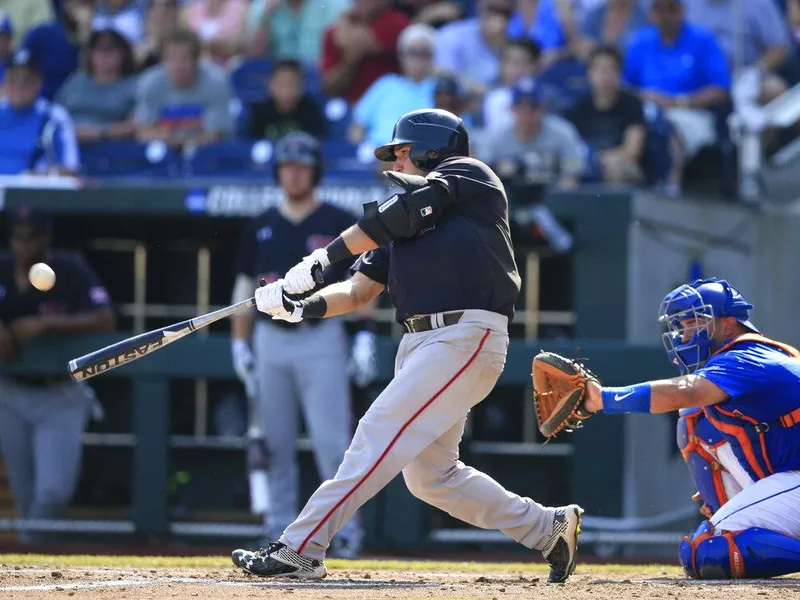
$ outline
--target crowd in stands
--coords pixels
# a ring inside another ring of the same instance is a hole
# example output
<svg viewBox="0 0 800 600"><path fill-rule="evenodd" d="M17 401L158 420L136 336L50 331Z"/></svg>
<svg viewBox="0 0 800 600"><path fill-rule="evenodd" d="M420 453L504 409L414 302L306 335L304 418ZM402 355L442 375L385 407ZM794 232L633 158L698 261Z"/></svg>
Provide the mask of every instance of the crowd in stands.
<svg viewBox="0 0 800 600"><path fill-rule="evenodd" d="M88 163L98 145L122 142L139 147L156 139L174 153L231 140L274 140L291 130L303 130L326 141L330 154L369 157L367 149L389 138L395 118L407 111L436 105L461 115L473 134L473 154L495 166L512 188L571 187L591 183L649 186L675 198L683 192L685 166L706 149L716 151L722 165L734 165L736 149L728 132L729 117L739 104L756 110L795 84L796 45L800 35L800 0L0 0L0 141L0 174L48 171L102 175ZM755 123L765 145L775 144L775 131ZM367 177L375 165L364 159ZM719 177L732 179L723 167Z"/></svg>

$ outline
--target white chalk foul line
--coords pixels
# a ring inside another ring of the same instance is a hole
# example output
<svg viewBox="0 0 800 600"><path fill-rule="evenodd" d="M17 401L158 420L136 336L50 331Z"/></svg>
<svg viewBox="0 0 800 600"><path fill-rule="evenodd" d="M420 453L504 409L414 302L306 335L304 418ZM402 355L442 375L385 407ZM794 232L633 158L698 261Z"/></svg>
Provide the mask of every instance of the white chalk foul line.
<svg viewBox="0 0 800 600"><path fill-rule="evenodd" d="M337 589L375 589L439 587L441 584L430 582L385 581L339 581L335 580L308 582L296 581L273 581L269 582L253 581L234 581L170 577L170 578L137 579L108 581L96 581L73 583L9 586L0 586L0 591L50 591L58 589L65 590L110 587L121 587L139 585L153 585L169 583L179 583L201 585L217 585L233 587L301 588L316 589L330 588Z"/></svg>
<svg viewBox="0 0 800 600"><path fill-rule="evenodd" d="M95 581L76 583L67 583L35 585L9 586L0 586L0 591L44 591L60 589L66 590L109 587L121 587L137 585L145 585L154 583L154 580L142 579L134 580Z"/></svg>

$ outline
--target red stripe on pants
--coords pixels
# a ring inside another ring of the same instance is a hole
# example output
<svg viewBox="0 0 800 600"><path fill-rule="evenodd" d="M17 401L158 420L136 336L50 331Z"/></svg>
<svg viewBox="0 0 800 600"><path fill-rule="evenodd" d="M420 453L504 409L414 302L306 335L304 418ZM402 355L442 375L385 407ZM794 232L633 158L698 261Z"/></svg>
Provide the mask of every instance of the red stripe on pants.
<svg viewBox="0 0 800 600"><path fill-rule="evenodd" d="M297 550L298 554L302 554L305 548L312 538L331 517L368 479L389 453L401 436L414 421L464 373L479 355L490 333L488 328L483 335L476 350L462 367L429 399L406 421L371 468L356 484L325 516L304 540Z"/></svg>

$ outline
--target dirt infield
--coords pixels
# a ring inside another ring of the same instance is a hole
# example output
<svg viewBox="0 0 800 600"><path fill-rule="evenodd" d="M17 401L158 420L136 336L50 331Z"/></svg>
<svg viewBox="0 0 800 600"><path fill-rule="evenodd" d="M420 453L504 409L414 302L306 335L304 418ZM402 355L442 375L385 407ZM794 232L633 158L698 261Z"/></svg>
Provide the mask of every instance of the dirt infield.
<svg viewBox="0 0 800 600"><path fill-rule="evenodd" d="M55 598L133 600L149 598L210 599L250 598L296 600L381 599L420 598L430 600L440 599L511 600L517 599L602 600L620 600L656 598L666 600L746 600L782 596L781 600L800 599L800 579L782 578L769 581L721 582L693 582L685 580L674 567L587 566L579 569L566 585L552 585L545 582L546 575L543 565L459 563L407 563L371 561L347 562L335 561L328 578L321 582L305 583L289 580L264 580L226 566L222 560L209 561L209 566L164 566L155 558L150 566L142 559L131 565L120 557L118 566L108 566L107 556L92 566L92 557L77 561L55 556L32 560L20 556L4 561L0 555L0 598Z"/></svg>

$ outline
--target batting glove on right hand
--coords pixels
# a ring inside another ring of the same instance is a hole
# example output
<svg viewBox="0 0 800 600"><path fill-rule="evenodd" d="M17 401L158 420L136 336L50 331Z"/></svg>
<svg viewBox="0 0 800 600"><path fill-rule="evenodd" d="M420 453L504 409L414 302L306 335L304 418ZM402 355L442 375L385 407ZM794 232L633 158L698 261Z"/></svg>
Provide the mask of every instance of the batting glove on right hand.
<svg viewBox="0 0 800 600"><path fill-rule="evenodd" d="M255 292L256 305L259 311L269 314L273 319L284 320L291 323L295 323L302 320L302 314L303 310L300 304L287 298L284 293L284 280L280 279L273 283L263 287L258 288Z"/></svg>
<svg viewBox="0 0 800 600"><path fill-rule="evenodd" d="M321 282L316 279L321 276L321 271L330 265L330 261L327 254L327 250L321 248L315 250L287 272L283 280L286 292L292 294L300 294L312 290L316 284Z"/></svg>

